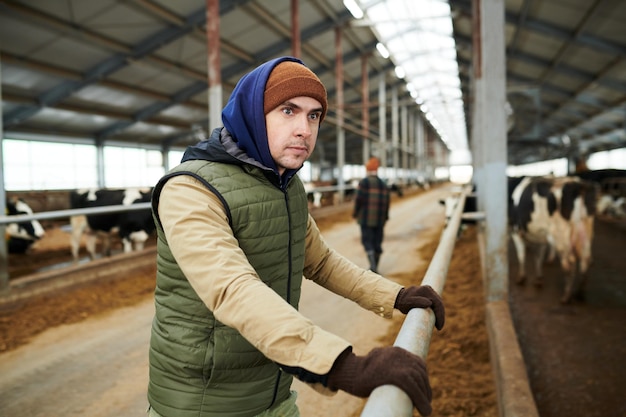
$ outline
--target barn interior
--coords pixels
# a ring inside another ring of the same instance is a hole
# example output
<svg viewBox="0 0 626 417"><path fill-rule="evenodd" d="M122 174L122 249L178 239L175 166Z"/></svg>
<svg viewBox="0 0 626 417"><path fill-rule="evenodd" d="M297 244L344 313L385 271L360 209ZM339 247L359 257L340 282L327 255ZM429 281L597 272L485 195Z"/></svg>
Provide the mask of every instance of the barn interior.
<svg viewBox="0 0 626 417"><path fill-rule="evenodd" d="M180 151L202 139L220 124L220 111L239 79L254 67L281 54L297 56L318 75L327 88L330 107L310 162L314 179L341 182L341 166L360 166L372 155L376 155L406 183L418 177L436 180L440 168L471 165L493 231L504 235L503 185L506 168L565 158L568 173L581 173L591 155L626 148L626 2L619 0L427 0L219 0L51 0L0 0L0 64L2 111L1 138L27 141L129 147L169 152ZM623 353L623 336L613 319L623 320L623 291L598 288L598 309L554 307L545 295L541 307L525 292L516 313L547 314L571 331L572 321L585 322L596 340L605 340L600 331L609 329L611 353ZM622 249L623 229L615 223L607 223L598 229L607 242L595 266L607 281L615 283L622 275L611 254ZM37 213L67 208L67 190L22 190L18 194L26 196ZM571 337L567 356L584 362L572 346L591 346L584 353L595 358L595 347ZM602 382L589 379L576 388L582 402L587 388L597 388ZM551 356L550 371L567 364L559 355ZM603 391L607 395L623 388L623 378ZM4 166L21 156L3 153ZM615 183L618 196L626 194L626 183ZM551 331L548 318L541 323L545 338ZM560 375L563 386L580 382ZM10 192L0 180L0 199ZM89 162L104 171L103 160ZM567 408L568 416L581 411ZM543 397L544 405L556 399Z"/></svg>

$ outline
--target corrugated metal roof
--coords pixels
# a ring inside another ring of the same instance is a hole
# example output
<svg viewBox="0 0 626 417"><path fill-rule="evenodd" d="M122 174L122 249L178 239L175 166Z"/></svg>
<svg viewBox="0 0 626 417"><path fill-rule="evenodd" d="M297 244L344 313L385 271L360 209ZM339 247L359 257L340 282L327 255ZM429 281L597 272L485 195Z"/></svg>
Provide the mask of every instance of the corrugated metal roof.
<svg viewBox="0 0 626 417"><path fill-rule="evenodd" d="M202 0L101 0L97 1L71 0L0 0L0 56L2 68L2 96L5 137L21 132L59 137L135 143L160 147L166 145L185 146L196 141L198 125L208 131L207 92L206 1ZM625 147L624 123L626 117L625 2L614 0L581 2L577 0L506 0L507 89L512 112L509 139L509 162L513 164L567 156L579 148L584 152ZM361 122L361 56L368 53L370 102L378 103L378 83L373 81L383 73L389 86L398 86L401 103L415 103L406 87L407 80L397 79L393 69L403 62L431 52L423 42L425 31L440 30L420 19L412 23L405 19L395 25L402 32L400 44L411 46L410 51L384 60L374 49L380 40L393 50L394 36L356 22L341 0L301 0L299 11L303 61L318 74L329 90L330 115L321 132L314 161L336 162L335 111L335 28L341 26L345 77L344 96L346 104L346 158L349 163L362 163L360 126ZM291 54L291 13L289 1L259 0L220 1L221 74L225 101L240 76L260 63L275 56ZM471 0L449 0L466 127L471 125ZM384 8L396 20L399 6L390 0L358 1L370 18ZM407 75L420 74L436 79L440 74L436 67L427 66L423 70L406 68ZM375 137L378 132L378 109L370 107L370 132ZM419 95L428 93L430 85L415 82ZM451 122L441 116L433 125L439 124L443 132ZM406 11L414 12L419 2L406 0ZM439 91L449 87L446 80L437 83ZM455 144L450 133L443 138Z"/></svg>

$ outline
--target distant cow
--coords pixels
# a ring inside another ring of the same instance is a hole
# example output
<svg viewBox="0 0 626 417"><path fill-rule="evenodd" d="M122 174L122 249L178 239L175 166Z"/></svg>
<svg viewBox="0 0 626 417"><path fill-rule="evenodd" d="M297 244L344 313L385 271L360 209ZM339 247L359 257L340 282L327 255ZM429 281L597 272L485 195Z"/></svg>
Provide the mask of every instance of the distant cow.
<svg viewBox="0 0 626 417"><path fill-rule="evenodd" d="M604 194L598 199L597 208L597 213L610 216L616 218L622 218L626 217L626 198L622 196L618 197L615 197L609 194Z"/></svg>
<svg viewBox="0 0 626 417"><path fill-rule="evenodd" d="M71 221L72 230L71 247L74 261L78 261L80 242L83 233L87 233L87 250L92 260L96 258L96 241L99 234L103 239L103 252L105 256L110 256L110 236L111 232L117 232L122 241L125 253L143 249L145 242L155 228L150 209L83 216L72 216ZM83 208L90 208L117 205L129 205L139 203L150 202L152 189L127 188L129 189L95 189L74 191L70 195L70 205L72 209Z"/></svg>
<svg viewBox="0 0 626 417"><path fill-rule="evenodd" d="M591 248L593 236L596 195L596 188L593 184L570 177L557 178L547 177L524 177L512 191L509 212L509 219L519 265L518 283L524 283L526 276L525 266L526 244L534 244L538 249L535 259L536 284L541 285L542 265L547 249L553 248L558 256L563 270L566 274L564 292L560 302L566 303L570 301L573 295L584 289L587 271L591 261ZM581 285L576 285L578 270L582 277Z"/></svg>
<svg viewBox="0 0 626 417"><path fill-rule="evenodd" d="M447 226L459 201L459 195L461 189L453 191L453 195L439 200L439 203L444 206L445 224ZM475 194L471 194L466 196L462 213L474 213L478 211L477 202L477 198ZM477 224L478 220L467 217L462 217L457 234L458 238L468 225L473 225ZM475 191L477 187L473 186L473 191Z"/></svg>
<svg viewBox="0 0 626 417"><path fill-rule="evenodd" d="M592 170L577 172L576 176L580 178L597 184L600 192L598 196L597 211L597 215L607 215L612 217L621 218L626 217L626 170L614 169L605 169L601 170Z"/></svg>
<svg viewBox="0 0 626 417"><path fill-rule="evenodd" d="M5 230L8 253L17 254L23 254L27 252L33 244L44 236L45 232L41 224L36 220L33 220L7 224ZM24 215L33 214L32 210L24 200L15 198L7 200L6 205L6 215Z"/></svg>
<svg viewBox="0 0 626 417"><path fill-rule="evenodd" d="M303 184L306 192L310 207L320 208L322 206L321 202L322 198L322 194L320 191L316 191L316 187L315 183L311 182L304 182Z"/></svg>

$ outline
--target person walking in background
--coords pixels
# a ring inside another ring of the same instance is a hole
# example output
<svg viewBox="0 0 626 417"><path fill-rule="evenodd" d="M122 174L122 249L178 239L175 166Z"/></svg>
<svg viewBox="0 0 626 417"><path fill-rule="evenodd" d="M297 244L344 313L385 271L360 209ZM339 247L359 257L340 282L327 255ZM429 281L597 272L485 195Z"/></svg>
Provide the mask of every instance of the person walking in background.
<svg viewBox="0 0 626 417"><path fill-rule="evenodd" d="M378 265L383 251L382 246L384 235L384 226L389 217L390 193L387 185L377 174L380 163L377 157L371 157L366 165L366 177L361 180L358 185L353 216L357 221L361 229L361 240L368 258L371 271L378 272Z"/></svg>
<svg viewBox="0 0 626 417"><path fill-rule="evenodd" d="M155 312L150 339L148 400L150 417L208 417L299 416L295 392L290 390L293 376L330 393L340 390L365 398L379 385L393 384L404 390L422 415L430 415L432 394L425 362L420 357L398 347L378 347L364 356L355 355L349 342L315 325L298 311L303 276L381 316L390 318L395 308L405 314L413 308L432 308L437 330L443 327L446 313L440 296L430 286L403 286L357 266L327 246L309 211L305 188L296 173L311 154L328 108L326 90L318 77L297 58L283 57L264 63L240 79L222 112L223 127L215 128L209 138L187 149L180 164L158 181L153 194L152 207L158 238Z"/></svg>

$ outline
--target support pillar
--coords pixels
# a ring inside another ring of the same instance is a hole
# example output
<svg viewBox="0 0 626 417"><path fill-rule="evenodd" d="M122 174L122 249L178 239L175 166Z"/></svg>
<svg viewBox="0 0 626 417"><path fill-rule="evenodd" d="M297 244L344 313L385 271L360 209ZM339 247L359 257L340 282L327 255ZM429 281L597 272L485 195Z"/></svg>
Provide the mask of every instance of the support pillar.
<svg viewBox="0 0 626 417"><path fill-rule="evenodd" d="M408 110L406 105L401 106L401 114L400 118L401 120L400 157L401 155L400 170L403 184L407 182L406 181L408 170Z"/></svg>
<svg viewBox="0 0 626 417"><path fill-rule="evenodd" d="M369 139L369 127L370 123L369 112L370 103L369 98L369 86L368 63L369 54L365 54L361 56L361 84L362 106L362 153L363 165L365 165L369 159L371 146Z"/></svg>
<svg viewBox="0 0 626 417"><path fill-rule="evenodd" d="M378 146L378 156L381 162L381 166L385 168L387 167L387 159L386 130L386 90L385 75L386 74L382 73L379 78L379 134L380 134ZM377 153L374 150L373 154Z"/></svg>
<svg viewBox="0 0 626 417"><path fill-rule="evenodd" d="M301 58L301 43L300 30L299 7L299 0L291 0L291 42L292 56L297 58Z"/></svg>
<svg viewBox="0 0 626 417"><path fill-rule="evenodd" d="M475 98L476 102L474 138L479 164L475 169L478 174L477 190L479 207L485 214L485 253L486 293L487 301L507 300L508 293L507 179L506 175L507 157L507 137L505 108L506 98L506 84L504 31L505 25L504 19L505 9L503 0L473 0L474 31L475 35L473 53Z"/></svg>
<svg viewBox="0 0 626 417"><path fill-rule="evenodd" d="M0 241L0 292L8 290L9 286L8 261L8 251L5 235L6 225L0 225L0 235L3 237ZM0 163L0 203L2 207L6 207L6 196L4 186L4 171L3 164ZM0 118L0 162L3 161L3 142L4 138L3 123L3 118ZM2 65L1 54L0 57L0 80L2 75ZM2 86L0 82L0 103L2 103Z"/></svg>
<svg viewBox="0 0 626 417"><path fill-rule="evenodd" d="M399 165L399 114L398 91L397 87L392 87L392 94L391 117L392 140L391 147L393 172L394 178L397 180Z"/></svg>
<svg viewBox="0 0 626 417"><path fill-rule="evenodd" d="M207 68L209 92L208 109L209 116L208 135L210 135L212 130L217 127L222 126L221 115L222 105L222 91L221 68L220 41L220 21L219 0L206 0L206 15L207 49Z"/></svg>
<svg viewBox="0 0 626 417"><path fill-rule="evenodd" d="M343 88L344 84L343 65L342 36L342 28L338 26L335 30L335 55L336 95L337 121L336 131L337 133L337 180L339 189L338 194L339 203L343 202L345 193L344 187L345 183L343 173L345 162L345 142L344 119L344 92Z"/></svg>

